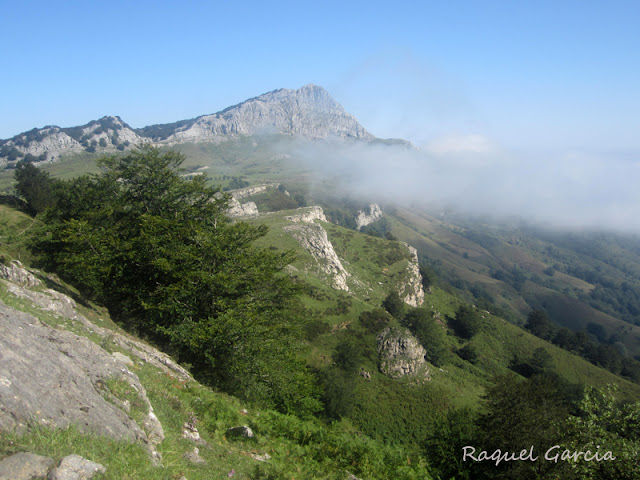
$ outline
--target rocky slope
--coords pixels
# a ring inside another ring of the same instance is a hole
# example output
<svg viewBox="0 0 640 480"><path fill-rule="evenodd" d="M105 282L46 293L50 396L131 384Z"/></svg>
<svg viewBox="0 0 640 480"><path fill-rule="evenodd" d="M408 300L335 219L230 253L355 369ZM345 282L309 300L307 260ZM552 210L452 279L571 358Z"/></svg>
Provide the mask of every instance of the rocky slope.
<svg viewBox="0 0 640 480"><path fill-rule="evenodd" d="M63 156L85 151L90 152L112 152L125 149L143 143L145 139L136 133L117 116L107 116L82 126L67 128L62 128L55 126L49 126L39 129L34 129L15 136L8 140L0 141L0 166L13 163L24 158L35 162L59 160Z"/></svg>
<svg viewBox="0 0 640 480"><path fill-rule="evenodd" d="M316 206L300 209L300 213L285 217L296 225L285 226L284 230L298 241L313 257L316 260L318 268L325 274L330 277L333 287L340 290L348 291L349 287L347 281L350 275L345 269L333 246L327 237L327 233L321 225L314 222L317 220L326 222L327 220L321 207Z"/></svg>
<svg viewBox="0 0 640 480"><path fill-rule="evenodd" d="M258 96L214 114L201 116L185 124L160 125L141 129L142 133L156 141L164 141L168 143L196 142L211 141L226 135L249 135L265 133L278 133L288 135L298 135L310 138L325 138L331 136L366 139L375 138L363 128L352 115L348 114L322 87L310 84L296 90L280 89Z"/></svg>
<svg viewBox="0 0 640 480"><path fill-rule="evenodd" d="M165 354L131 337L96 325L78 312L75 301L61 292L43 287L43 282L16 261L0 267L0 287L19 302L24 302L41 315L52 316L72 330L81 331L84 335L47 325L34 316L12 307L0 300L0 432L24 432L35 423L50 427L65 428L73 424L79 431L144 443L154 463L160 463L161 458L155 446L164 441L164 433L145 390L138 377L130 368L136 362L141 365L148 364L185 381L192 380L191 375ZM128 389L131 399L122 399L117 387ZM100 342L91 341L90 337L97 338Z"/></svg>

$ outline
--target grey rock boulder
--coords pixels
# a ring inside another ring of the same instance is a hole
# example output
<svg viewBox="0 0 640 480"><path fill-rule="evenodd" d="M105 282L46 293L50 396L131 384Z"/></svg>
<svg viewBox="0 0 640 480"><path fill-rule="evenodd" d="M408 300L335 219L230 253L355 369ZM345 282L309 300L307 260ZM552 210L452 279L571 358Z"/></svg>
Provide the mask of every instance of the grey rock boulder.
<svg viewBox="0 0 640 480"><path fill-rule="evenodd" d="M428 377L430 370L425 360L426 351L418 341L407 329L395 327L387 327L377 336L378 347L378 351L380 362L380 369L382 373L392 378L399 378L408 375L424 378Z"/></svg>
<svg viewBox="0 0 640 480"><path fill-rule="evenodd" d="M0 431L14 430L23 431L32 421L47 426L64 428L72 424L77 426L80 431L97 433L119 439L138 440L146 441L146 434L123 410L105 399L107 380L113 378L126 381L139 392L145 392L137 377L120 362L87 338L49 327L31 315L15 310L0 301Z"/></svg>
<svg viewBox="0 0 640 480"><path fill-rule="evenodd" d="M50 468L54 464L54 460L50 458L26 452L20 452L0 460L0 480L30 480L34 479L45 478Z"/></svg>
<svg viewBox="0 0 640 480"><path fill-rule="evenodd" d="M106 471L105 467L99 464L74 454L63 458L60 463L60 465L52 470L47 477L48 480L86 480L90 479L99 473L105 473Z"/></svg>
<svg viewBox="0 0 640 480"><path fill-rule="evenodd" d="M235 437L249 438L253 438L254 436L253 432L250 427L246 426L241 426L237 427L234 427L227 430L227 434L230 436Z"/></svg>

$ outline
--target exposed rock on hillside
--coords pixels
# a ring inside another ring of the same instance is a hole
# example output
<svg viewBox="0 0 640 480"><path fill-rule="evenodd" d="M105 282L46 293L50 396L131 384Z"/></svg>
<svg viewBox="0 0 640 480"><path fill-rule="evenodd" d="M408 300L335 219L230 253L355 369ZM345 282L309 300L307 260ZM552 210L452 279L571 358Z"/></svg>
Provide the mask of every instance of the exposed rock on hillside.
<svg viewBox="0 0 640 480"><path fill-rule="evenodd" d="M174 132L166 138L166 143L197 142L206 142L225 135L248 135L264 133L278 133L290 135L299 135L311 138L325 138L330 136L372 139L372 135L363 128L352 115L348 114L323 88L315 85L307 85L297 90L280 89L253 98L215 114L202 116L181 126L176 125ZM153 136L153 132L148 130L149 134Z"/></svg>
<svg viewBox="0 0 640 480"><path fill-rule="evenodd" d="M24 268L20 261L14 260L8 265L0 264L0 278L4 279L16 284L28 287L34 287L40 285L42 282L31 273Z"/></svg>
<svg viewBox="0 0 640 480"><path fill-rule="evenodd" d="M378 352L380 360L380 371L384 374L392 378L399 378L409 374L420 378L428 378L430 370L425 361L426 351L418 341L407 329L394 327L387 327L377 336L378 348Z"/></svg>
<svg viewBox="0 0 640 480"><path fill-rule="evenodd" d="M259 213L257 206L255 202L249 201L250 202L240 203L235 197L231 197L229 203L229 207L227 211L228 216L236 218L239 217L257 216Z"/></svg>
<svg viewBox="0 0 640 480"><path fill-rule="evenodd" d="M359 230L363 227L371 224L379 220L382 216L382 210L378 204L373 203L368 206L368 213L363 210L359 210L357 214L356 219L357 229Z"/></svg>
<svg viewBox="0 0 640 480"><path fill-rule="evenodd" d="M333 287L337 289L348 291L347 279L350 275L344 268L331 243L329 240L326 232L322 226L314 223L309 219L316 215L324 216L320 207L316 209L304 214L300 217L296 216L294 222L302 222L298 225L284 227L284 231L293 236L315 259L321 271L333 278ZM300 218L308 218L304 221Z"/></svg>
<svg viewBox="0 0 640 480"><path fill-rule="evenodd" d="M163 429L137 376L126 367L134 362L121 352L110 353L86 337L48 326L33 316L19 311L0 301L0 431L16 430L23 431L33 420L48 426L63 428L73 423L82 431L88 431L116 438L144 442L154 462L159 462L160 456L154 447L165 439ZM0 275L8 293L28 301L33 307L70 321L73 326L101 339L100 345L123 349L139 359L185 381L192 380L191 375L165 354L141 342L115 331L97 326L78 312L74 300L55 290L41 288L42 281L15 261L0 270ZM134 391L145 406L138 416L138 423L129 417L131 405L111 392L111 382L118 382Z"/></svg>
<svg viewBox="0 0 640 480"><path fill-rule="evenodd" d="M88 331L110 341L115 345L128 351L142 360L153 365L169 374L174 375L184 380L193 380L189 372L175 362L166 354L137 340L117 332L103 328L91 322L76 311L76 302L68 296L53 289L47 289L43 291L35 291L13 283L7 282L7 291L15 296L29 300L33 305L43 310L66 318L75 322ZM23 269L21 276L33 275Z"/></svg>
<svg viewBox="0 0 640 480"><path fill-rule="evenodd" d="M285 216L286 219L295 223L312 223L316 220L327 222L328 221L321 206L313 206L311 207L302 207L298 209L296 214L289 216Z"/></svg>
<svg viewBox="0 0 640 480"><path fill-rule="evenodd" d="M401 287L398 293L405 303L413 307L417 307L423 304L425 295L422 283L422 277L419 268L419 261L416 249L408 244L405 244L409 250L412 257L407 266L407 271L408 277L406 282Z"/></svg>
<svg viewBox="0 0 640 480"><path fill-rule="evenodd" d="M58 160L61 156L84 151L111 152L119 150L142 143L144 139L136 133L117 116L107 116L82 126L69 128L62 128L55 126L49 126L39 129L34 129L16 136L3 143L0 152L0 165L16 161L28 155L33 156L33 161L51 161Z"/></svg>
<svg viewBox="0 0 640 480"><path fill-rule="evenodd" d="M277 188L277 185L273 184L262 184L264 185L259 185L247 187L239 189L232 190L228 193L230 193L234 199L239 200L255 195L263 193L268 189L272 187Z"/></svg>
<svg viewBox="0 0 640 480"><path fill-rule="evenodd" d="M152 409L144 389L136 375L128 370L126 366L87 338L78 336L70 332L53 329L32 316L14 309L0 301L0 356L0 431L24 430L31 421L62 428L74 423L81 431L88 431L116 438L149 442L147 435L130 417L122 406L106 400L110 394L107 384L109 380L116 379L130 385L147 404L151 414Z"/></svg>

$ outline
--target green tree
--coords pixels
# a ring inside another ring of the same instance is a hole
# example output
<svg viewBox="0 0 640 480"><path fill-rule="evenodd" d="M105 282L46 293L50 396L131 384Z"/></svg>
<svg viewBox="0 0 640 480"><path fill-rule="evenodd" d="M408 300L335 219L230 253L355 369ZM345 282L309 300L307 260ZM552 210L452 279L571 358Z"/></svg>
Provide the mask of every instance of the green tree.
<svg viewBox="0 0 640 480"><path fill-rule="evenodd" d="M401 322L405 326L415 335L426 351L426 358L432 363L437 366L441 366L444 362L446 355L446 334L443 328L435 322L430 312L423 308L416 308L407 313Z"/></svg>
<svg viewBox="0 0 640 480"><path fill-rule="evenodd" d="M382 307L390 314L394 317L398 319L402 318L404 314L406 308L405 304L402 300L397 292L393 291L394 292L389 293L385 299L382 303Z"/></svg>
<svg viewBox="0 0 640 480"><path fill-rule="evenodd" d="M425 449L428 456L430 466L434 469L436 474L435 478L452 479L470 479L474 478L471 474L473 465L463 459L461 453L465 446L474 445L477 435L477 428L474 422L476 416L473 411L467 408L453 410L439 416L436 420L426 442Z"/></svg>
<svg viewBox="0 0 640 480"><path fill-rule="evenodd" d="M474 308L468 305L463 305L459 307L453 320L453 327L456 334L460 337L466 339L470 339L479 332L482 326L482 322L481 318Z"/></svg>
<svg viewBox="0 0 640 480"><path fill-rule="evenodd" d="M26 201L30 213L34 215L40 213L49 207L55 205L55 196L53 192L53 181L50 177L49 173L38 168L31 163L23 160L18 163L14 173L14 178L16 182L15 188L18 195L22 197Z"/></svg>
<svg viewBox="0 0 640 480"><path fill-rule="evenodd" d="M319 409L314 379L296 354L304 321L296 308L298 288L282 270L292 261L291 254L256 248L252 243L266 233L266 226L254 227L242 222L232 223L225 215L229 197L208 186L205 176L184 179L180 166L184 159L179 153L147 147L121 157L109 157L101 160L102 173L92 177L82 177L63 184L57 189L58 205L44 216L45 224L33 247L46 266L54 269L107 306L114 317L130 327L162 344L182 361L192 365L196 376L230 393L289 412L307 413Z"/></svg>
<svg viewBox="0 0 640 480"><path fill-rule="evenodd" d="M541 310L534 310L529 313L525 327L530 332L538 337L549 341L554 335L557 327L550 321L546 313Z"/></svg>
<svg viewBox="0 0 640 480"><path fill-rule="evenodd" d="M539 456L537 461L506 461L497 465L493 462L485 462L472 465L473 478L504 479L571 478L569 466L564 462L553 463L544 460L544 454L552 446L560 443L565 436L563 424L568 415L568 403L562 387L554 376L536 375L526 380L521 380L514 375L507 375L498 378L485 397L485 412L478 420L479 431L476 455L482 450L492 453L499 448L503 452L512 452L517 455L524 449L528 450L533 447L533 456Z"/></svg>
<svg viewBox="0 0 640 480"><path fill-rule="evenodd" d="M601 459L609 450L616 460L592 461L569 461L576 474L576 478L594 480L614 479L627 480L640 478L640 414L640 402L618 405L615 400L615 388L600 389L592 387L586 391L579 405L578 415L569 417L566 424L570 439L556 453L560 454L567 448L570 452L590 450L593 455L596 451Z"/></svg>

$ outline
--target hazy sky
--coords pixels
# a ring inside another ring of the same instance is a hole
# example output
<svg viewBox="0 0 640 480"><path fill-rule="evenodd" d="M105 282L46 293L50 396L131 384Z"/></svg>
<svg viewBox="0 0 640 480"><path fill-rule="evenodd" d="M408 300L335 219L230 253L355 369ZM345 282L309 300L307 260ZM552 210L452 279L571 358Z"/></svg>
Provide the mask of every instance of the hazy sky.
<svg viewBox="0 0 640 480"><path fill-rule="evenodd" d="M507 149L618 152L640 151L640 2L635 0L439 1L240 2L190 1L79 2L1 1L0 139L43 125L76 126L108 114L119 115L134 128L207 114L277 88L296 88L311 82L325 87L360 123L377 136L406 138L429 149L474 151L495 144Z"/></svg>

